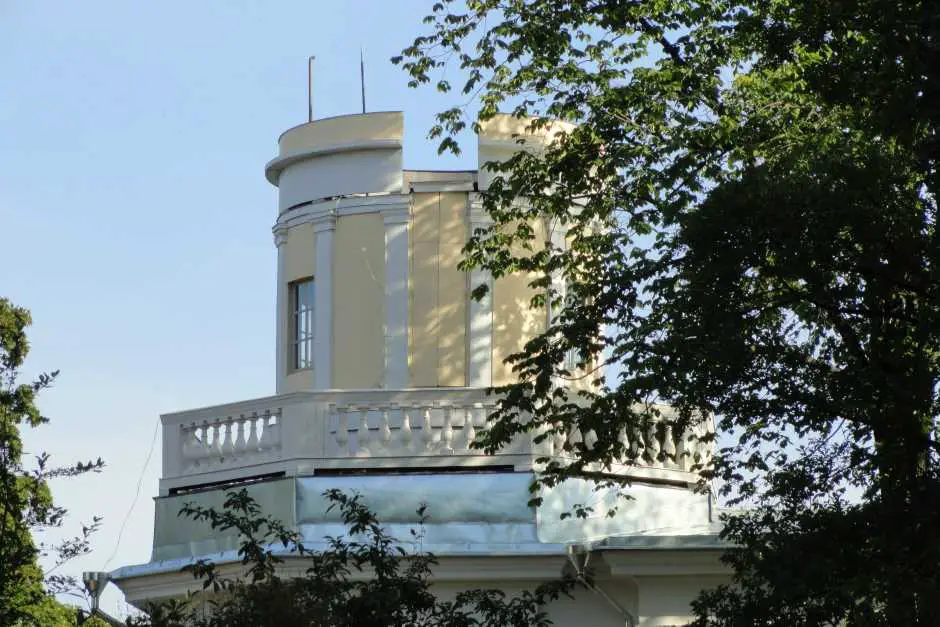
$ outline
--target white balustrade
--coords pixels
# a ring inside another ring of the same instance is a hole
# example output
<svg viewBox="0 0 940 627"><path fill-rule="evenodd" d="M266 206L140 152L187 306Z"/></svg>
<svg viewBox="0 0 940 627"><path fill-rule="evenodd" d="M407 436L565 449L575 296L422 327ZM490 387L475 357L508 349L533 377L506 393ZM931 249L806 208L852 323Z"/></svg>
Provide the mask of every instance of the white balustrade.
<svg viewBox="0 0 940 627"><path fill-rule="evenodd" d="M659 410L663 415L659 420L648 425L646 429L641 428L629 429L623 426L618 433L618 440L625 454L626 465L686 472L694 472L708 465L713 452L713 443L710 438L714 431L714 425L710 419L699 421L681 432L675 427L675 420L666 412ZM567 429L559 423L550 439L549 449L554 456L561 458L575 458L579 447L589 451L593 449L599 439L593 430L583 431L575 425Z"/></svg>
<svg viewBox="0 0 940 627"><path fill-rule="evenodd" d="M392 403L371 407L354 404L330 404L327 449L328 454L369 458L458 455L478 456L482 453L472 447L479 429L485 427L487 414L493 409L494 404L471 400L454 402L431 400L426 402Z"/></svg>
<svg viewBox="0 0 940 627"><path fill-rule="evenodd" d="M232 416L219 417L211 421L205 419L200 422L183 423L179 424L182 457L185 462L185 469L222 467L276 456L281 449L280 434L280 408L270 409Z"/></svg>
<svg viewBox="0 0 940 627"><path fill-rule="evenodd" d="M526 469L535 467L535 460L547 455L563 462L582 448L592 450L599 439L594 429L567 428L560 424L545 438L546 429L522 435L496 455L488 455L473 446L495 408L495 400L479 388L437 388L429 389L325 391L295 393L215 407L164 415L163 474L162 492L275 474L302 474L327 469L382 469L498 465ZM668 411L646 429L620 430L618 437L626 458L613 472L670 479L692 482L691 473L709 462L713 445L705 437L714 429L710 422L702 422L680 433Z"/></svg>

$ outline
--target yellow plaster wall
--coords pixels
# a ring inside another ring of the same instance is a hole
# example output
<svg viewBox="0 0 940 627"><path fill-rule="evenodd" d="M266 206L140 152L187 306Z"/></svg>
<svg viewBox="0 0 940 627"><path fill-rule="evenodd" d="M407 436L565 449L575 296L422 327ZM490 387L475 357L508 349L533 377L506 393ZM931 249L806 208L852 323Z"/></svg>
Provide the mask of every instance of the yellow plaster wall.
<svg viewBox="0 0 940 627"><path fill-rule="evenodd" d="M530 301L535 293L527 284L533 279L528 275L518 274L501 278L493 283L493 327L492 348L493 386L508 384L516 380L516 376L512 371L512 366L503 362L507 357L521 350L525 343L545 329L546 313L543 309L535 310L530 307ZM543 220L536 220L533 225L535 232L534 246L545 241L546 233ZM521 254L522 248L514 250L514 254Z"/></svg>
<svg viewBox="0 0 940 627"><path fill-rule="evenodd" d="M284 392L287 393L305 391L311 390L314 386L314 370L310 367L309 369L297 370L288 373L285 380Z"/></svg>
<svg viewBox="0 0 940 627"><path fill-rule="evenodd" d="M508 113L498 113L482 124L478 138L482 142L509 142L515 145L515 150L517 150L551 142L559 132L570 132L576 128L574 124L556 120L547 126L534 130L528 128L535 118L527 117L520 118ZM525 139L525 144L518 144L519 139Z"/></svg>
<svg viewBox="0 0 940 627"><path fill-rule="evenodd" d="M440 317L440 333L438 339L438 386L466 386L466 363L468 280L467 274L456 269L462 257L461 251L467 238L465 222L468 201L466 192L440 193L439 313Z"/></svg>
<svg viewBox="0 0 940 627"><path fill-rule="evenodd" d="M342 216L337 219L333 243L334 259L333 282L333 358L332 387L342 389L381 388L384 380L384 291L385 265L384 222L380 214Z"/></svg>
<svg viewBox="0 0 940 627"><path fill-rule="evenodd" d="M414 195L412 234L410 245L410 264L411 268L410 303L409 362L411 385L415 387L429 387L437 385L438 348L436 339L439 333L439 322L437 312L438 295L439 193L420 193Z"/></svg>
<svg viewBox="0 0 940 627"><path fill-rule="evenodd" d="M316 237L312 224L302 224L289 229L287 234L286 249L286 265L285 270L286 276L280 278L285 281L289 282L308 277L315 276L316 268L316 257L315 253Z"/></svg>
<svg viewBox="0 0 940 627"><path fill-rule="evenodd" d="M417 387L462 386L466 384L467 276L457 269L466 235L465 223L467 194L462 192L446 193L415 193L413 209L412 237L410 242L411 288L409 348L411 385Z"/></svg>

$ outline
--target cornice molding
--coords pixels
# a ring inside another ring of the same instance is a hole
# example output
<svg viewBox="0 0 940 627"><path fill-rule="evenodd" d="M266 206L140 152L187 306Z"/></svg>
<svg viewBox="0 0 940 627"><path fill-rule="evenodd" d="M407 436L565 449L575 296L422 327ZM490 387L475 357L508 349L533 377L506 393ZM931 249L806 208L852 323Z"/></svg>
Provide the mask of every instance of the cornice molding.
<svg viewBox="0 0 940 627"><path fill-rule="evenodd" d="M337 216L335 211L330 211L314 216L308 223L312 224L314 232L318 233L335 230Z"/></svg>
<svg viewBox="0 0 940 627"><path fill-rule="evenodd" d="M410 191L414 193L454 192L471 192L475 191L476 181L420 181L410 183Z"/></svg>
<svg viewBox="0 0 940 627"><path fill-rule="evenodd" d="M350 196L298 206L284 212L279 216L274 228L289 229L304 224L313 224L316 230L325 230L316 226L323 220L332 219L335 225L335 219L350 215L377 214L382 215L385 223L406 222L410 219L411 201L409 195L399 194L385 194L373 196Z"/></svg>
<svg viewBox="0 0 940 627"><path fill-rule="evenodd" d="M362 140L322 146L298 151L277 157L268 162L265 167L265 176L270 183L277 186L282 172L289 166L301 161L314 158L326 157L336 154L360 151L391 150L402 151L402 143L401 139L385 138Z"/></svg>
<svg viewBox="0 0 940 627"><path fill-rule="evenodd" d="M640 595L644 594L646 578L651 577L658 581L668 581L670 577L709 576L728 576L730 572L727 566L720 562L721 550L700 549L696 550L668 549L651 550L607 549L597 554L595 563L603 566L596 576L601 581L613 582L630 580L638 582ZM546 553L535 555L494 555L467 557L438 556L439 562L433 571L434 583L457 583L484 582L495 585L502 585L514 581L539 581L560 576L567 563L564 548L559 546L557 553ZM173 597L181 597L201 589L201 583L180 569L188 560L172 560L172 569L146 574L123 575L118 571L114 580L130 603L138 607L150 602ZM304 559L286 554L283 562L276 567L279 576L287 578L303 576L310 564ZM245 566L238 562L218 562L219 573L224 577L236 577L245 575ZM371 572L356 572L351 575L351 580L364 580L371 576Z"/></svg>
<svg viewBox="0 0 940 627"><path fill-rule="evenodd" d="M272 229L273 237L275 246L279 248L286 243L288 234L288 228L280 224L276 224Z"/></svg>
<svg viewBox="0 0 940 627"><path fill-rule="evenodd" d="M411 217L411 205L409 203L404 205L397 205L384 210L380 212L386 225L397 224L409 224Z"/></svg>

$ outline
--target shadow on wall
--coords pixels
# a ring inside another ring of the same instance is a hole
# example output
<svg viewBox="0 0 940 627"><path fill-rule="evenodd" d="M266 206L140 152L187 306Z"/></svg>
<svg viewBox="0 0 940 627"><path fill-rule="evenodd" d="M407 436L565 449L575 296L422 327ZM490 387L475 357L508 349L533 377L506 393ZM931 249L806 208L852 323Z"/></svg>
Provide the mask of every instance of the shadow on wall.
<svg viewBox="0 0 940 627"><path fill-rule="evenodd" d="M410 309L409 366L411 385L415 387L443 387L469 385L469 370L478 370L480 365L491 359L493 386L505 385L517 379L510 364L503 363L509 356L522 350L526 343L544 330L546 321L545 309L532 309L530 302L536 292L528 286L533 277L529 274L503 277L492 286L489 296L493 314L492 327L482 331L491 335L491 341L477 341L467 353L468 326L481 323L470 318L470 294L474 287L467 273L457 270L468 234L466 220L467 196L464 192L450 193L415 193L413 208L414 215L410 246ZM545 224L540 220L535 222L535 244L546 240Z"/></svg>
<svg viewBox="0 0 940 627"><path fill-rule="evenodd" d="M411 333L409 344L411 385L415 387L440 387L463 386L467 384L466 361L467 288L467 274L456 269L462 257L461 251L467 236L465 222L466 194L461 192L451 193L415 193L411 251Z"/></svg>

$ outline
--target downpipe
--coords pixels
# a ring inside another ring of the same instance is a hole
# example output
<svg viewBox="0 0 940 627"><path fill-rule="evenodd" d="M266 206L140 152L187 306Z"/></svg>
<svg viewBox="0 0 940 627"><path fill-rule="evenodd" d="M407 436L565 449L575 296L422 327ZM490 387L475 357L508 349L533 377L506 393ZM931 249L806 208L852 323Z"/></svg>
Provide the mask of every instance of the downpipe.
<svg viewBox="0 0 940 627"><path fill-rule="evenodd" d="M601 597L625 619L625 627L636 627L637 624L636 619L633 615L601 588L588 580L586 574L592 554L588 546L582 545L572 545L566 546L566 551L569 562L574 570L576 580L590 590Z"/></svg>

